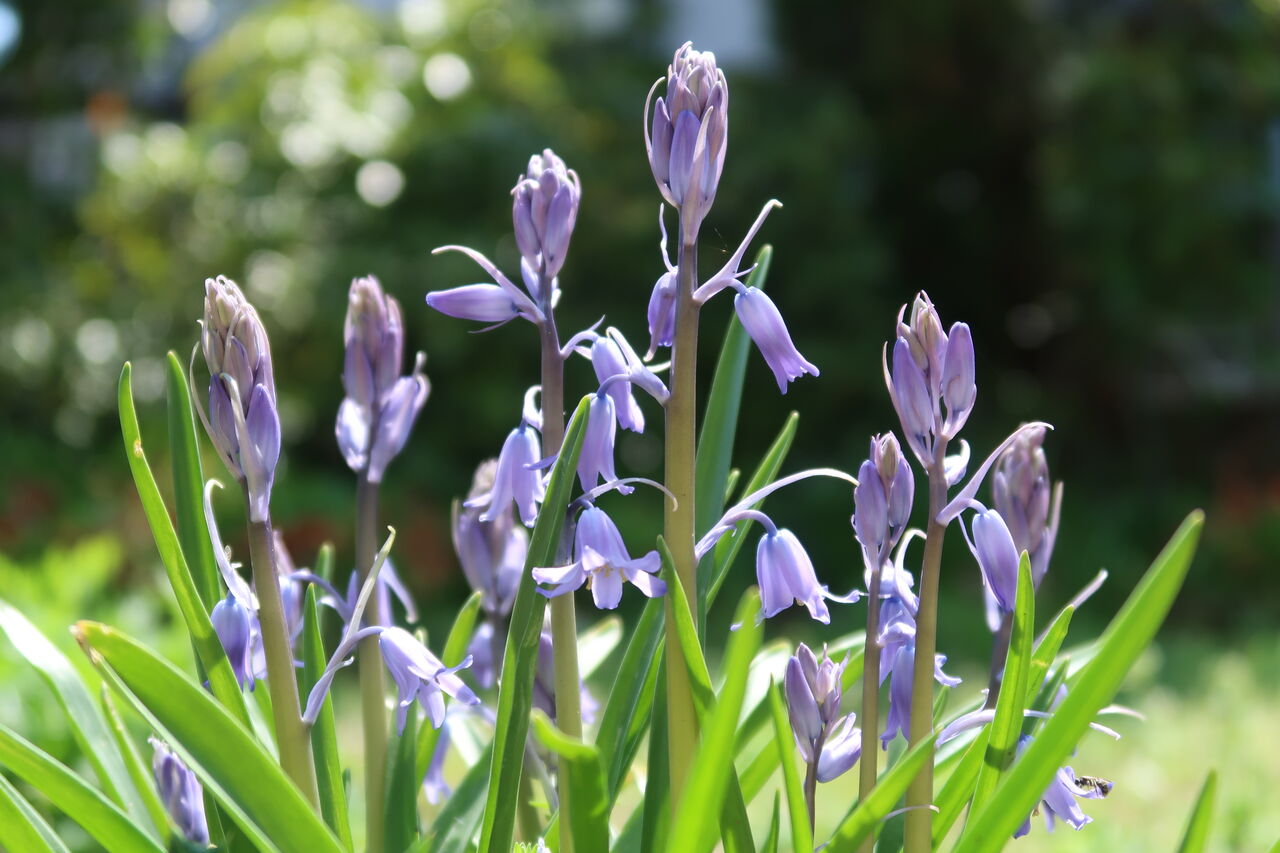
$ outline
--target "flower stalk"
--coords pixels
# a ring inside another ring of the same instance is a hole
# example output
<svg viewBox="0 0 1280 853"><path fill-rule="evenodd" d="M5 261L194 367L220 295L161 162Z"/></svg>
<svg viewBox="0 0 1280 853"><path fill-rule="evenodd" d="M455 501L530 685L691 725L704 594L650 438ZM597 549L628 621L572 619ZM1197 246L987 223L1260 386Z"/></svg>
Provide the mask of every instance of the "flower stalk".
<svg viewBox="0 0 1280 853"><path fill-rule="evenodd" d="M877 781L878 759L878 715L880 699L880 687L881 651L878 637L879 631L881 586L882 571L878 569L871 572L868 588L868 606L864 647L864 661L861 708L862 727L861 742L861 758L859 770L859 802L865 802ZM872 853L874 846L874 838L867 840L861 848L864 853Z"/></svg>
<svg viewBox="0 0 1280 853"><path fill-rule="evenodd" d="M385 767L388 738L384 667L378 637L371 636L361 641L357 656L361 697L367 826L366 846L369 853L381 853L384 847ZM378 485L362 474L358 479L356 506L356 555L359 588L364 586L379 548L377 533ZM373 594L366 607L366 622L370 625L381 625L386 614L381 613L380 595Z"/></svg>
<svg viewBox="0 0 1280 853"><path fill-rule="evenodd" d="M268 673L267 682L271 698L276 738L282 767L314 809L319 811L319 795L308 729L302 721L294 664L275 564L273 538L270 520L248 522L248 535L254 581L259 603L259 616Z"/></svg>

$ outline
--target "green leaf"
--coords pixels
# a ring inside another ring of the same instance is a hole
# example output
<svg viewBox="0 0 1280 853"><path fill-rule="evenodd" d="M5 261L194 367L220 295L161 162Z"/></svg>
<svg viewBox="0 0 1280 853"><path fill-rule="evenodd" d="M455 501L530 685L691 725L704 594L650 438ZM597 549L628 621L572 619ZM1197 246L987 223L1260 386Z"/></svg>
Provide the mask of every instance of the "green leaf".
<svg viewBox="0 0 1280 853"><path fill-rule="evenodd" d="M724 658L724 684L710 711L701 720L701 741L690 768L686 789L676 810L669 838L668 849L700 853L711 850L717 839L714 822L707 819L708 815L721 813L732 778L736 782L733 753L737 725L745 693L750 664L761 643L763 631L755 617L760 607L758 592L752 587L743 597L737 609L734 621L742 626L730 636ZM695 684L695 702L698 689L698 662L690 659L691 653L700 653L695 634L691 650L683 634L692 624L681 624L681 644ZM740 850L754 849L748 826L738 826L736 820L722 827L727 837L734 834L745 835L746 841L732 841ZM687 603L677 592L671 606L681 622L692 622ZM679 582L668 582L668 595L679 586ZM666 553L665 543L659 539L660 549ZM667 574L675 580L668 561ZM731 843L726 838L726 850Z"/></svg>
<svg viewBox="0 0 1280 853"><path fill-rule="evenodd" d="M979 773L983 766L988 744L989 727L984 726L969 745L953 771L934 798L934 803L937 808L932 824L932 843L935 850L940 849L947 835L972 795Z"/></svg>
<svg viewBox="0 0 1280 853"><path fill-rule="evenodd" d="M231 816L258 846L289 851L342 851L340 843L285 774L273 756L267 753L246 727L188 677L134 639L101 623L79 622L74 631L108 681L183 758Z"/></svg>
<svg viewBox="0 0 1280 853"><path fill-rule="evenodd" d="M164 851L159 843L136 826L128 815L68 768L27 741L5 726L0 725L0 763L47 797L53 805L77 823L105 849L127 853L135 851Z"/></svg>
<svg viewBox="0 0 1280 853"><path fill-rule="evenodd" d="M1031 660L1027 696L1030 704L1042 686L1050 667L1057 658L1068 631L1075 608L1069 605L1060 611L1037 644Z"/></svg>
<svg viewBox="0 0 1280 853"><path fill-rule="evenodd" d="M780 688L771 684L768 699L774 731L773 741L783 773L783 788L787 797L793 851L810 851L814 849L814 842L808 816L807 806L796 761L795 741L788 718Z"/></svg>
<svg viewBox="0 0 1280 853"><path fill-rule="evenodd" d="M604 768L599 752L595 747L561 733L543 712L535 710L532 716L534 733L543 746L563 759L560 766L566 774L569 793L573 806L569 813L570 829L574 851L607 851L609 846L609 799Z"/></svg>
<svg viewBox="0 0 1280 853"><path fill-rule="evenodd" d="M150 825L147 808L129 773L116 742L84 682L69 660L15 608L0 598L0 626L19 653L34 667L51 691L68 719L76 743L92 767L102 789L109 798L124 809L138 825ZM161 830L167 829L167 824L161 824Z"/></svg>
<svg viewBox="0 0 1280 853"><path fill-rule="evenodd" d="M69 853L68 849L44 819L21 795L9 780L0 773L0 849L38 853Z"/></svg>
<svg viewBox="0 0 1280 853"><path fill-rule="evenodd" d="M671 813L667 786L660 783L646 787L643 808L639 809L640 845L635 849L646 852L663 848L670 828ZM659 667L650 734L647 768L650 779L663 780L669 778L670 773L665 661ZM631 850L623 844L630 836L627 830L637 823L634 818L629 821L619 839L618 851Z"/></svg>
<svg viewBox="0 0 1280 853"><path fill-rule="evenodd" d="M404 851L418 834L417 803L420 778L415 775L416 763L416 746L419 723L417 712L407 715L403 732L393 734L388 745L389 760L387 768L385 830L385 849L392 851Z"/></svg>
<svg viewBox="0 0 1280 853"><path fill-rule="evenodd" d="M467 772L434 821L431 832L429 853L466 853L474 848L473 842L486 807L486 789L488 785L492 749L490 745Z"/></svg>
<svg viewBox="0 0 1280 853"><path fill-rule="evenodd" d="M775 792L770 827L768 832L760 848L760 853L777 853L780 837L780 798L779 794Z"/></svg>
<svg viewBox="0 0 1280 853"><path fill-rule="evenodd" d="M1202 853L1207 845L1212 818L1217 782L1217 771L1211 770L1206 777L1190 816L1179 847L1179 853Z"/></svg>
<svg viewBox="0 0 1280 853"><path fill-rule="evenodd" d="M969 823L967 831L957 848L958 853L983 853L1000 849L1023 821L1098 712L1112 699L1131 666L1155 635L1179 591L1193 556L1204 516L1196 510L1183 522L1099 640L1099 651L1083 671L1045 726L1002 780L984 808Z"/></svg>
<svg viewBox="0 0 1280 853"><path fill-rule="evenodd" d="M782 428L743 490L744 495L748 495L770 483L776 478L789 451L797 429L799 414L793 411L789 415ZM707 595L707 603L709 607L717 594L745 541L749 530L756 522L752 520L745 520L738 523L733 530L726 533L720 538L712 552L714 559L714 571Z"/></svg>
<svg viewBox="0 0 1280 853"><path fill-rule="evenodd" d="M1013 761L1022 727L1030 670L1034 624L1034 585L1028 552L1023 551L1019 562L1017 587L1012 627L1002 679L992 721L988 728L987 743L983 765L979 769L970 806L971 814L979 811Z"/></svg>
<svg viewBox="0 0 1280 853"><path fill-rule="evenodd" d="M321 812L326 823L335 833L346 850L354 849L349 820L348 806L338 748L331 694L326 696L311 731L312 749L316 770ZM316 589L313 585L308 585L303 606L303 625L300 639L304 684L313 685L319 680L327 664L319 620Z"/></svg>
<svg viewBox="0 0 1280 853"><path fill-rule="evenodd" d="M697 446L695 469L695 487L698 498L695 508L695 532L699 537L713 526L724 510L724 501L717 501L714 496L725 495L751 342L735 313L730 318L707 399ZM704 624L709 594L713 577L713 558L704 558L698 572L698 604L699 624ZM763 289L772 257L772 246L764 245L757 254L755 268L747 279L747 285Z"/></svg>
<svg viewBox="0 0 1280 853"><path fill-rule="evenodd" d="M221 585L210 539L203 515L203 490L204 482L190 389L185 371L176 354L171 351L167 357L167 404L170 448L172 459L177 528L181 546L196 587L208 613L222 596Z"/></svg>
<svg viewBox="0 0 1280 853"><path fill-rule="evenodd" d="M533 567L553 565L576 473L576 467L588 418L589 398L583 397L570 420L560 454L552 468L545 499L530 540L526 562L512 611L504 656L491 763L491 778L484 810L480 849L504 851L511 848L532 702L532 688L546 601L536 590L531 571Z"/></svg>
<svg viewBox="0 0 1280 853"><path fill-rule="evenodd" d="M919 772L932 753L932 747L936 738L935 734L916 744L901 756L880 778L865 800L859 802L843 821L830 841L824 849L824 853L848 853L855 850L897 806L911 781Z"/></svg>
<svg viewBox="0 0 1280 853"><path fill-rule="evenodd" d="M659 597L647 600L625 649L600 719L596 740L607 768L607 778L611 797L616 797L626 773L641 743L654 704L661 659L659 652L663 645L663 604Z"/></svg>
<svg viewBox="0 0 1280 853"><path fill-rule="evenodd" d="M218 639L187 564L180 542L146 459L131 390L131 365L126 362L121 374L118 391L118 402L126 456L152 533L197 655L204 669L215 697L246 727L252 725L243 695L221 644Z"/></svg>
<svg viewBox="0 0 1280 853"><path fill-rule="evenodd" d="M157 792L150 764L144 761L126 728L114 703L106 683L100 686L100 704L106 724L115 742L135 789L141 797L153 824L162 837L169 832L169 819L167 811Z"/></svg>

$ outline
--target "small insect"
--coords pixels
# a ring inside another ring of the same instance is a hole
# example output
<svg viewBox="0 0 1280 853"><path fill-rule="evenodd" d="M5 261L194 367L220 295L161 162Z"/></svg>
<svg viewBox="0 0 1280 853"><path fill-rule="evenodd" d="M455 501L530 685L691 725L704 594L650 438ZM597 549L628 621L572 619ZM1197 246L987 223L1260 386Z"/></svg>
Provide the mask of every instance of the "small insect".
<svg viewBox="0 0 1280 853"><path fill-rule="evenodd" d="M1112 781L1097 777L1080 775L1076 777L1076 784L1079 788L1090 791L1096 791L1103 799L1109 794L1113 787Z"/></svg>

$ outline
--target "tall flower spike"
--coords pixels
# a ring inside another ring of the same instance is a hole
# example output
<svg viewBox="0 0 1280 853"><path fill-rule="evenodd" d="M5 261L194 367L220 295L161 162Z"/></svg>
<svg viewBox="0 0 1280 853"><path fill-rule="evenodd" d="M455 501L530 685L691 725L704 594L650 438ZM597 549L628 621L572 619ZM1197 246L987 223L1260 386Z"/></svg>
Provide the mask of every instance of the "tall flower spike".
<svg viewBox="0 0 1280 853"><path fill-rule="evenodd" d="M1041 427L1022 432L997 461L991 487L993 507L1007 523L1017 549L1027 551L1030 555L1034 579L1038 585L1047 571L1058 531L1062 493L1061 483L1052 486L1043 444L1046 430Z"/></svg>
<svg viewBox="0 0 1280 853"><path fill-rule="evenodd" d="M264 328L256 311L233 281L219 275L216 279L206 279L201 344L210 375L208 415L202 417L212 441L231 473L247 488L250 521L260 522L268 520L270 494L280 451L280 430L269 342Z"/></svg>
<svg viewBox="0 0 1280 853"><path fill-rule="evenodd" d="M403 448L415 420L429 394L429 383L421 371L421 354L410 377L400 376L403 359L404 330L399 302L384 292L376 277L367 276L353 280L349 293L348 309L344 329L345 354L343 383L346 395L339 408L335 431L338 444L349 467L356 472L366 472L370 482L380 483L388 463Z"/></svg>
<svg viewBox="0 0 1280 853"><path fill-rule="evenodd" d="M596 607L603 609L615 609L620 601L623 581L629 582L650 598L666 593L666 583L653 575L661 568L661 561L655 549L638 558L632 559L617 527L604 511L592 506L584 510L577 523L574 545L574 562L564 566L533 568L533 577L538 583L551 585L551 589L539 588L539 592L548 598L569 593L586 584L591 588Z"/></svg>
<svg viewBox="0 0 1280 853"><path fill-rule="evenodd" d="M576 220L581 197L581 186L578 176L549 148L531 157L526 171L513 188L513 221L517 245L527 266L552 280L561 269Z"/></svg>
<svg viewBox="0 0 1280 853"><path fill-rule="evenodd" d="M161 741L152 737L151 742L154 751L152 763L153 775L165 809L178 829L186 839L194 844L202 846L208 845L210 840L204 807L203 790L193 771Z"/></svg>
<svg viewBox="0 0 1280 853"><path fill-rule="evenodd" d="M645 107L645 142L653 175L664 198L682 212L683 240L687 243L695 241L700 225L712 205L723 167L727 142L728 87L724 74L717 67L714 54L695 50L689 42L676 51L666 77L666 93L654 103L650 120L651 93Z"/></svg>
<svg viewBox="0 0 1280 853"><path fill-rule="evenodd" d="M471 587L482 594L481 607L491 616L501 618L510 612L523 570L528 547L528 535L524 528L515 524L510 507L504 507L489 521L481 520L481 510L475 507L465 507L455 503L452 518L452 534L454 547L463 571ZM487 460L476 469L470 496L481 495L491 490L497 466L496 460Z"/></svg>
<svg viewBox="0 0 1280 853"><path fill-rule="evenodd" d="M735 297L734 305L739 319L775 376L780 391L785 394L789 382L807 373L816 377L820 374L818 368L802 356L795 346L781 314L769 296L757 288L738 285L739 291Z"/></svg>

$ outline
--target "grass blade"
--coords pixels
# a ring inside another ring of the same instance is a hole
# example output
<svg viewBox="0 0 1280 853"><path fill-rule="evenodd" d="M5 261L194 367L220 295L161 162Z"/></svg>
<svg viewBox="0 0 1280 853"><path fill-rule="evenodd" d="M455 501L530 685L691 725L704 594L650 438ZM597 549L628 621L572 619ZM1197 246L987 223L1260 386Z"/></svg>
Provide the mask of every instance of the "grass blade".
<svg viewBox="0 0 1280 853"><path fill-rule="evenodd" d="M418 730L420 723L416 711L407 715L403 732L393 734L388 746L388 756L386 792L385 837L385 849L389 851L404 851L418 835L417 804L420 777L415 776ZM431 728L429 721L422 728Z"/></svg>
<svg viewBox="0 0 1280 853"><path fill-rule="evenodd" d="M760 848L760 853L778 853L780 836L780 796L775 793L770 826L767 834Z"/></svg>
<svg viewBox="0 0 1280 853"><path fill-rule="evenodd" d="M167 358L167 404L170 450L172 457L176 518L179 540L196 588L204 604L209 613L221 597L221 587L211 543L203 516L203 475L190 388L182 363L174 352L169 352Z"/></svg>
<svg viewBox="0 0 1280 853"><path fill-rule="evenodd" d="M1000 849L1030 812L1060 766L1077 744L1096 714L1114 697L1130 667L1156 634L1180 588L1193 556L1204 517L1198 510L1189 515L1159 555L1099 641L1099 651L1082 672L1043 729L1003 779L980 813L974 817L956 850L960 853L984 853Z"/></svg>
<svg viewBox="0 0 1280 853"><path fill-rule="evenodd" d="M148 522L198 658L204 669L215 697L246 727L251 726L248 710L239 686L221 644L216 635L185 558L181 545L146 458L131 390L131 365L126 362L121 374L118 391L118 403L126 456Z"/></svg>
<svg viewBox="0 0 1280 853"><path fill-rule="evenodd" d="M504 851L511 848L532 702L532 688L546 599L537 593L531 573L532 567L553 565L575 476L588 416L589 399L583 398L570 420L561 451L552 469L543 505L531 536L526 563L512 612L504 655L492 757L490 783L484 810L480 850Z"/></svg>
<svg viewBox="0 0 1280 853"><path fill-rule="evenodd" d="M574 850L606 852L609 848L609 800L604 767L599 751L595 747L561 733L544 713L535 710L532 719L534 733L543 746L565 760L568 786L573 807L570 811L570 831Z"/></svg>
<svg viewBox="0 0 1280 853"><path fill-rule="evenodd" d="M253 837L256 844L288 851L342 851L340 843L285 774L276 760L263 749L247 728L188 677L135 640L101 623L81 622L74 627L78 639L112 686L163 736L211 790L233 818Z"/></svg>
<svg viewBox="0 0 1280 853"><path fill-rule="evenodd" d="M480 825L486 803L485 791L488 784L491 746L469 770L433 823L428 850L432 853L465 853L474 849L473 840Z"/></svg>
<svg viewBox="0 0 1280 853"><path fill-rule="evenodd" d="M1217 784L1217 773L1212 769L1207 776L1195 803L1178 849L1178 853L1203 853L1208 841Z"/></svg>
<svg viewBox="0 0 1280 853"><path fill-rule="evenodd" d="M783 774L783 786L787 799L793 851L812 851L814 844L801 779L796 763L794 740L781 692L776 685L771 684L768 697L774 731L774 743Z"/></svg>
<svg viewBox="0 0 1280 853"><path fill-rule="evenodd" d="M611 797L616 797L626 773L641 743L653 704L661 658L658 652L663 647L663 602L658 598L647 600L626 647L601 717L596 739L607 768L607 780Z"/></svg>
<svg viewBox="0 0 1280 853"><path fill-rule="evenodd" d="M21 795L9 780L0 774L0 848L16 851L29 851L33 853L69 853L68 849L44 819Z"/></svg>
<svg viewBox="0 0 1280 853"><path fill-rule="evenodd" d="M325 821L334 832L346 850L354 849L350 827L348 806L337 742L336 728L331 695L326 697L311 731L311 743L316 770L321 812ZM308 585L303 606L303 624L300 643L303 666L304 685L313 685L319 680L327 663L320 626L315 585Z"/></svg>
<svg viewBox="0 0 1280 853"><path fill-rule="evenodd" d="M139 792L153 824L161 835L167 834L169 830L169 819L167 811L157 792L150 764L144 761L128 732L112 699L106 683L100 687L100 703L105 721L121 755L135 790Z"/></svg>
<svg viewBox="0 0 1280 853"><path fill-rule="evenodd" d="M73 820L107 850L131 853L142 851L160 853L164 850L157 841L137 827L126 813L68 768L6 727L0 724L0 763L47 797L53 805Z"/></svg>

